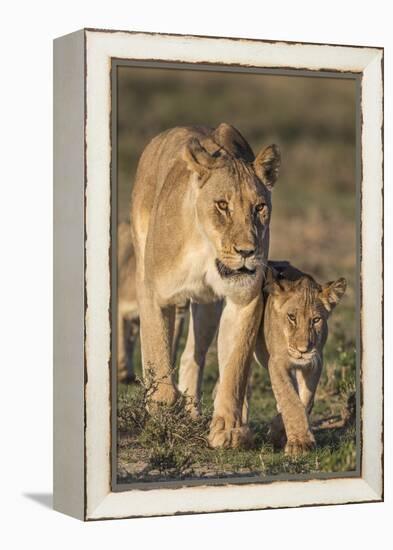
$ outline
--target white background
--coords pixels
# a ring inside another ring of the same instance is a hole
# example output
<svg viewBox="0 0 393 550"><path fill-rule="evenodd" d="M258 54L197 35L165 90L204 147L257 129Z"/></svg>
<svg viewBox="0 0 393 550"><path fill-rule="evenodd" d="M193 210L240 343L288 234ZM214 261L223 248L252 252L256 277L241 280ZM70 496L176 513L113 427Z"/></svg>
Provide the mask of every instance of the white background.
<svg viewBox="0 0 393 550"><path fill-rule="evenodd" d="M188 548L213 547L244 548L248 545L300 548L390 548L392 544L392 376L391 371L392 293L386 288L385 349L386 435L385 503L285 510L82 523L54 512L50 509L52 485L52 339L52 39L83 27L106 28L349 44L385 46L385 177L386 241L391 244L392 220L391 160L392 156L392 33L387 0L370 2L334 0L308 2L304 0L256 1L168 0L135 2L118 0L102 3L97 0L44 1L3 3L1 22L0 138L1 142L0 257L1 297L0 305L2 378L0 400L2 426L1 449L0 543L3 548L63 548L88 546L97 549L124 546L135 548ZM392 253L386 248L386 287L392 282Z"/></svg>

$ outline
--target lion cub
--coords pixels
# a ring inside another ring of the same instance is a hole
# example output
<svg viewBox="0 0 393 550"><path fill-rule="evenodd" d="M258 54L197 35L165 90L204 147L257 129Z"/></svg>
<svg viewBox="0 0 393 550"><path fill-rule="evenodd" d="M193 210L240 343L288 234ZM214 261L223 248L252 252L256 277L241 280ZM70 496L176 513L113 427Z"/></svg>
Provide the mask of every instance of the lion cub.
<svg viewBox="0 0 393 550"><path fill-rule="evenodd" d="M277 402L278 415L273 420L271 426L271 437L275 446L284 447L286 454L297 454L315 447L315 440L310 428L309 417L312 407L323 364L323 350L328 334L328 317L346 291L346 280L342 278L321 286L310 276L293 267L287 262L269 262L267 282L264 289L265 299L264 320L261 326L256 348L256 357L259 363L268 368L274 395Z"/></svg>

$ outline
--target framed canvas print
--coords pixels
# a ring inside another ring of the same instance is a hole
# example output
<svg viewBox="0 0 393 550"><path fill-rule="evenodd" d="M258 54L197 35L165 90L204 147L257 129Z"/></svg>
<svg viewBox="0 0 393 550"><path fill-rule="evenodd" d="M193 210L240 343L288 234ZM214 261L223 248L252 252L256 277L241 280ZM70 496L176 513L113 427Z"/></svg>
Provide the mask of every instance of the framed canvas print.
<svg viewBox="0 0 393 550"><path fill-rule="evenodd" d="M383 497L383 218L383 48L296 43L86 29L54 40L54 272L55 276L54 349L54 505L57 510L85 520L381 501Z"/></svg>

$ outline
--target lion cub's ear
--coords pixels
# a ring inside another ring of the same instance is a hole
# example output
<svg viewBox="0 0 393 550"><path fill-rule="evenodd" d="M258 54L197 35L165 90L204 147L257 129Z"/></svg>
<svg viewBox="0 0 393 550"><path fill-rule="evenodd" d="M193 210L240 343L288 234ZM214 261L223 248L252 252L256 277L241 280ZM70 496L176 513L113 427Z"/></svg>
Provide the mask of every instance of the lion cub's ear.
<svg viewBox="0 0 393 550"><path fill-rule="evenodd" d="M215 155L211 155L201 144L197 138L191 138L186 144L182 152L182 156L186 163L189 170L196 173L199 177L201 186L206 180L211 170L223 166L225 162L225 158Z"/></svg>
<svg viewBox="0 0 393 550"><path fill-rule="evenodd" d="M340 279L326 283L322 288L321 295L321 299L326 309L330 312L339 302L344 294L346 290L347 284L345 278L340 278Z"/></svg>
<svg viewBox="0 0 393 550"><path fill-rule="evenodd" d="M272 144L259 153L254 162L254 168L257 175L268 188L272 189L278 177L281 163L281 155L278 145Z"/></svg>
<svg viewBox="0 0 393 550"><path fill-rule="evenodd" d="M273 267L270 264L266 270L265 276L265 280L263 286L263 291L268 294L275 295L280 294L286 290L284 285L280 281L280 272Z"/></svg>

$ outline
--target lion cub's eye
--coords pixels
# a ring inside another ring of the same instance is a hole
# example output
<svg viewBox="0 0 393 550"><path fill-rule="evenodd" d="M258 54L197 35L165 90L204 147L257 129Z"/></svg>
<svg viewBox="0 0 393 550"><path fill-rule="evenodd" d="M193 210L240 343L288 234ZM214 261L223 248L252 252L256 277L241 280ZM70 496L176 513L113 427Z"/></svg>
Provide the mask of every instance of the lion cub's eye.
<svg viewBox="0 0 393 550"><path fill-rule="evenodd" d="M266 204L267 203L261 203L257 204L255 208L256 212L260 212L265 208Z"/></svg>
<svg viewBox="0 0 393 550"><path fill-rule="evenodd" d="M289 312L288 317L288 318L291 322L295 322L296 320L296 316L294 314L290 314Z"/></svg>
<svg viewBox="0 0 393 550"><path fill-rule="evenodd" d="M219 200L221 201L216 201L216 204L218 208L222 211L227 211L228 209L228 202L224 200Z"/></svg>
<svg viewBox="0 0 393 550"><path fill-rule="evenodd" d="M321 317L317 316L318 317L314 317L312 320L313 324L316 324L320 322L321 321Z"/></svg>

